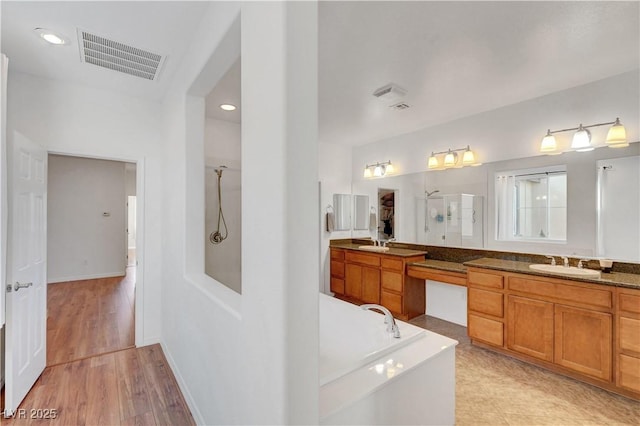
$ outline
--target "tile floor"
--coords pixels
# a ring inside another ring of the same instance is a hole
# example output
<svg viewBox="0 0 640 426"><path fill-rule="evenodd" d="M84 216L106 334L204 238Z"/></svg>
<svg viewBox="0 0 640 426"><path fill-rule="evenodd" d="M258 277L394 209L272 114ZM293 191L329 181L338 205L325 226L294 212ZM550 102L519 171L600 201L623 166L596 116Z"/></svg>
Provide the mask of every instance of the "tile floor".
<svg viewBox="0 0 640 426"><path fill-rule="evenodd" d="M459 341L456 351L456 425L636 425L640 425L640 403L632 400L548 371L538 367L471 345L464 327L428 316L421 316L411 320L413 324L455 339Z"/></svg>

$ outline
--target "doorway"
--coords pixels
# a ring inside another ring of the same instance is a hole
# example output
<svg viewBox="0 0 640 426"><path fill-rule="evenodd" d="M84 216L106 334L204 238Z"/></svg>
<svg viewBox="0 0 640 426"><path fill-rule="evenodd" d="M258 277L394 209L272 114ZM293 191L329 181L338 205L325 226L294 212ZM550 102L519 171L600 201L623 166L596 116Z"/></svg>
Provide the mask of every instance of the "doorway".
<svg viewBox="0 0 640 426"><path fill-rule="evenodd" d="M50 154L48 176L48 228L47 345L47 366L55 365L135 346L135 342L136 228L136 164L117 161Z"/></svg>

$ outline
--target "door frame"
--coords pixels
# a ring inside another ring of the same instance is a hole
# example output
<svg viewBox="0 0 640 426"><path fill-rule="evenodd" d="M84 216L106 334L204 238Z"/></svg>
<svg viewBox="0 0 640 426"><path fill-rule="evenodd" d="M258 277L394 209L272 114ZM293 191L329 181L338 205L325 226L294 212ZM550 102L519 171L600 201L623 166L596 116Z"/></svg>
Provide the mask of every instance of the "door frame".
<svg viewBox="0 0 640 426"><path fill-rule="evenodd" d="M47 155L58 155L91 159L115 161L131 163L136 164L136 240L136 271L135 294L134 336L135 338L134 343L136 347L145 346L143 333L144 327L144 256L145 214L145 188L144 184L145 158L143 157L134 158L130 157L104 156L75 151L53 150L47 149Z"/></svg>

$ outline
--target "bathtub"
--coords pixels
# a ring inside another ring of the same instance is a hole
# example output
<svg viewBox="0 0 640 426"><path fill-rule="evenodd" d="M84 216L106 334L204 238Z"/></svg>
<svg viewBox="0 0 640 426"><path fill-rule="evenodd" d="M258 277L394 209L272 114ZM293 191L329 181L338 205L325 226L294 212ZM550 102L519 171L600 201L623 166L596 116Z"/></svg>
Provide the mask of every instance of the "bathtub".
<svg viewBox="0 0 640 426"><path fill-rule="evenodd" d="M319 347L320 418L321 424L439 424L455 424L455 351L456 341L397 320L401 335L398 339L386 331L384 316L320 293Z"/></svg>

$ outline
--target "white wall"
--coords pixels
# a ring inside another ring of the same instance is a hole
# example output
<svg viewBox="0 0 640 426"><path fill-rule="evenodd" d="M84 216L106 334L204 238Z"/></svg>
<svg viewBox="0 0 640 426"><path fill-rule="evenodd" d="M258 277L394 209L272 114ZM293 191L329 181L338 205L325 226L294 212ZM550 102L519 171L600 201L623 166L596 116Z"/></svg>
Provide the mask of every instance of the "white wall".
<svg viewBox="0 0 640 426"><path fill-rule="evenodd" d="M6 168L6 107L7 77L6 73L8 64L6 56L0 53L0 158L0 280L4 281L6 272L5 271L6 265L7 222L8 211L7 213ZM4 292L0 290L0 387L4 381L4 337L5 307Z"/></svg>
<svg viewBox="0 0 640 426"><path fill-rule="evenodd" d="M219 244L212 244L207 237L205 241L205 273L220 282L237 292L241 293L241 162L240 156L241 138L241 129L239 123L207 118L205 122L204 141L204 149L206 169L205 174L205 230L208 236L218 228L218 190L217 186L218 178L214 169L223 164L229 168L224 170L221 181L221 193L223 213L227 229L227 238ZM224 225L220 220L220 233L224 235Z"/></svg>
<svg viewBox="0 0 640 426"><path fill-rule="evenodd" d="M47 233L47 280L50 283L117 276L124 276L126 261L126 220L125 171L124 163L120 162L54 155L50 155L48 168Z"/></svg>
<svg viewBox="0 0 640 426"><path fill-rule="evenodd" d="M320 191L320 209L319 213L320 223L320 261L321 269L320 292L330 293L330 274L329 243L331 239L351 238L351 231L342 231L326 232L326 212L328 204L333 206L333 194L351 194L351 183L352 177L351 173L352 151L351 147L333 144L318 144Z"/></svg>
<svg viewBox="0 0 640 426"><path fill-rule="evenodd" d="M198 422L209 424L253 424L318 423L318 287L317 180L317 6L312 3L216 3L210 6L164 104L165 164L165 190L163 248L163 346ZM204 116L204 97L237 59L241 34L229 42L224 35L238 21L241 8L242 78L242 296L204 274Z"/></svg>
<svg viewBox="0 0 640 426"><path fill-rule="evenodd" d="M132 161L137 163L138 219L138 259L140 263L137 273L136 298L136 345L156 343L160 340L161 285L162 275L159 265L162 261L162 199L163 195L161 109L160 104L97 89L32 76L10 71L8 93L8 131L17 130L52 153L71 154L79 156Z"/></svg>
<svg viewBox="0 0 640 426"><path fill-rule="evenodd" d="M363 179L361 171L365 165L381 161L391 160L401 174L413 173L426 170L427 159L431 152L470 146L479 162L485 163L539 155L539 144L547 129L554 130L575 127L580 123L591 124L612 121L618 116L626 127L628 140L637 142L640 138L640 106L637 99L640 88L640 71L636 70L606 79L551 94L428 128L354 148L352 169L354 174L354 181ZM572 132L556 134L557 143L563 148L569 148ZM604 141L608 127L591 128L594 140Z"/></svg>

